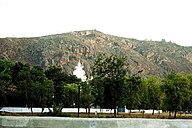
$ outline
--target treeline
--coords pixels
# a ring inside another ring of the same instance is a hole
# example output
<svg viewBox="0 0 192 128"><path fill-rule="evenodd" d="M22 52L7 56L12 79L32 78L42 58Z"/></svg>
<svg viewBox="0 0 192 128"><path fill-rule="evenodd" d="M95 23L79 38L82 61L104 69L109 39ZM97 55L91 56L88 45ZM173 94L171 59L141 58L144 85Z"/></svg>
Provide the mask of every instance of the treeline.
<svg viewBox="0 0 192 128"><path fill-rule="evenodd" d="M44 70L39 66L33 66L19 62L14 63L14 62L6 60L0 60L0 107L6 106L23 107L39 107L43 108L48 107L48 108L53 107L55 113L61 112L61 109L65 107L82 107L88 109L93 106L103 108L107 108L114 109L114 116L116 116L116 107L125 107L130 110L137 109L159 109L171 112L175 112L174 117L176 118L177 111L191 112L192 108L192 74L172 73L169 74L162 79L155 76L151 76L143 78L139 75L143 72L139 70L137 74L129 74L129 66L127 62L127 57L123 56L100 54L97 57L92 68L92 73L93 79L86 82L81 82L81 80L74 76L65 72L59 67L50 67L46 70ZM78 87L80 87L80 98L78 98Z"/></svg>

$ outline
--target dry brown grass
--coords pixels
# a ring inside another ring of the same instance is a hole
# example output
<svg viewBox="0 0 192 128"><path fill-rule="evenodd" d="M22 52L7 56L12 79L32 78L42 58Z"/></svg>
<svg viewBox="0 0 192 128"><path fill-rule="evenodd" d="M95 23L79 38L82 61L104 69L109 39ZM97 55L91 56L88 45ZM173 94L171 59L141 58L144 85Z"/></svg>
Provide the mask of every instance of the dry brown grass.
<svg viewBox="0 0 192 128"><path fill-rule="evenodd" d="M132 114L120 112L118 113L117 114L116 118L146 118L163 119L169 119L173 118L173 112L171 115L171 117L168 112L164 112L159 114L153 114L155 115L150 114L136 113L130 113ZM91 114L85 113L80 113L80 117L83 118L114 118L114 114L112 113L98 113L96 116L95 113L89 113ZM47 114L35 113L31 114L33 113L5 113L1 113L1 116L44 116L48 116ZM182 114L178 113L177 115L177 119L192 119L192 114ZM59 116L64 117L77 117L77 113L63 113Z"/></svg>

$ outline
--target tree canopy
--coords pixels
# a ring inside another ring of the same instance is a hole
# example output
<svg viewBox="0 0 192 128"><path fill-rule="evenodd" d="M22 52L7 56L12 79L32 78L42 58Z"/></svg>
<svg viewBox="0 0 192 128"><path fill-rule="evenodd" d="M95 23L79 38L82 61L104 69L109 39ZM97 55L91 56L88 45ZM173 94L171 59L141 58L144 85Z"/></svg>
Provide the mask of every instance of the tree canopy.
<svg viewBox="0 0 192 128"><path fill-rule="evenodd" d="M177 111L182 110L182 107L186 101L189 101L190 95L190 90L189 86L190 82L188 78L184 75L180 73L171 73L167 75L168 76L164 78L163 83L163 88L165 96L165 98L164 100L166 105L166 109L169 111L173 111L175 112L174 117L175 119Z"/></svg>
<svg viewBox="0 0 192 128"><path fill-rule="evenodd" d="M174 112L174 119L178 111L188 112L192 112L192 74L174 73L173 72L161 79L156 76L142 77L140 75L140 71L136 74L128 74L129 68L127 57L122 55L106 54L99 54L96 59L92 68L92 73L93 79L85 82L83 82L75 76L63 71L61 67L52 66L45 70L39 66L34 66L18 62L14 62L7 60L0 60L0 107L8 106L19 107L26 107L30 108L35 107L47 108L55 106L53 110L60 112L63 107L77 107L79 102L78 97L80 93L80 107L83 107L89 110L92 106L96 107L114 109L114 116L116 116L116 108L125 106L129 110L138 109L162 109L170 112ZM81 85L80 92L77 89Z"/></svg>
<svg viewBox="0 0 192 128"><path fill-rule="evenodd" d="M109 55L103 54L99 54L97 59L95 60L93 68L93 78L94 78L92 82L95 94L95 99L97 103L100 103L97 105L102 105L99 107L111 108L109 109L114 109L114 116L116 116L116 110L117 106L122 105L123 105L125 93L123 92L125 91L124 84L124 79L128 72L128 66L127 61L125 56L118 56L113 54ZM102 95L104 97L99 97Z"/></svg>

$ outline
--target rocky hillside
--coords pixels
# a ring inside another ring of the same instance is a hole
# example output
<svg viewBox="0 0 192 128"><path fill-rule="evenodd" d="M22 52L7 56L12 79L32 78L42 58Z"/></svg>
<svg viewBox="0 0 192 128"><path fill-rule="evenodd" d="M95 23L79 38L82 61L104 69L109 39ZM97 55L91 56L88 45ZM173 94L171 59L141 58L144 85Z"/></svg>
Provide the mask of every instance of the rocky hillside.
<svg viewBox="0 0 192 128"><path fill-rule="evenodd" d="M19 61L25 63L29 63L33 65L39 65L45 68L53 65L57 65L62 66L65 71L72 73L73 70L79 59L84 64L87 75L89 75L91 70L91 66L98 53L101 52L120 54L124 54L127 55L130 66L131 73L135 73L139 70L143 70L143 75L155 75L162 76L172 71L181 72L187 73L192 72L192 47L186 47L180 46L170 42L166 42L165 40L159 41L140 40L124 38L105 34L101 32L94 30L87 31L81 31L40 37L30 38L0 38L0 59L8 59L14 61Z"/></svg>

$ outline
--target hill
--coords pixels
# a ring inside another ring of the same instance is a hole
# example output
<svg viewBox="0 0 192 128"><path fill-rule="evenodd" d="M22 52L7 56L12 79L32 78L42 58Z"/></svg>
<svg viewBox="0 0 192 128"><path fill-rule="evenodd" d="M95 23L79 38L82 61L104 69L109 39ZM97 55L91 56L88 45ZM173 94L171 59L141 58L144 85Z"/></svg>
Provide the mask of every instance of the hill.
<svg viewBox="0 0 192 128"><path fill-rule="evenodd" d="M80 31L61 34L44 36L43 37L23 38L0 38L0 58L15 61L19 61L25 63L29 63L33 65L39 65L45 68L55 65L60 66L66 71L70 73L73 71L75 66L80 59L84 64L87 75L89 75L91 70L91 66L98 53L101 52L120 54L124 54L127 55L130 66L131 73L135 73L140 70L144 70L143 71L142 75L154 75L163 76L169 72L173 71L178 72L182 72L187 73L192 72L192 47L188 47L180 46L176 44L171 42L167 42L164 40L160 41L144 40L139 40L120 37L105 34L101 32L94 30L88 30L86 31Z"/></svg>

